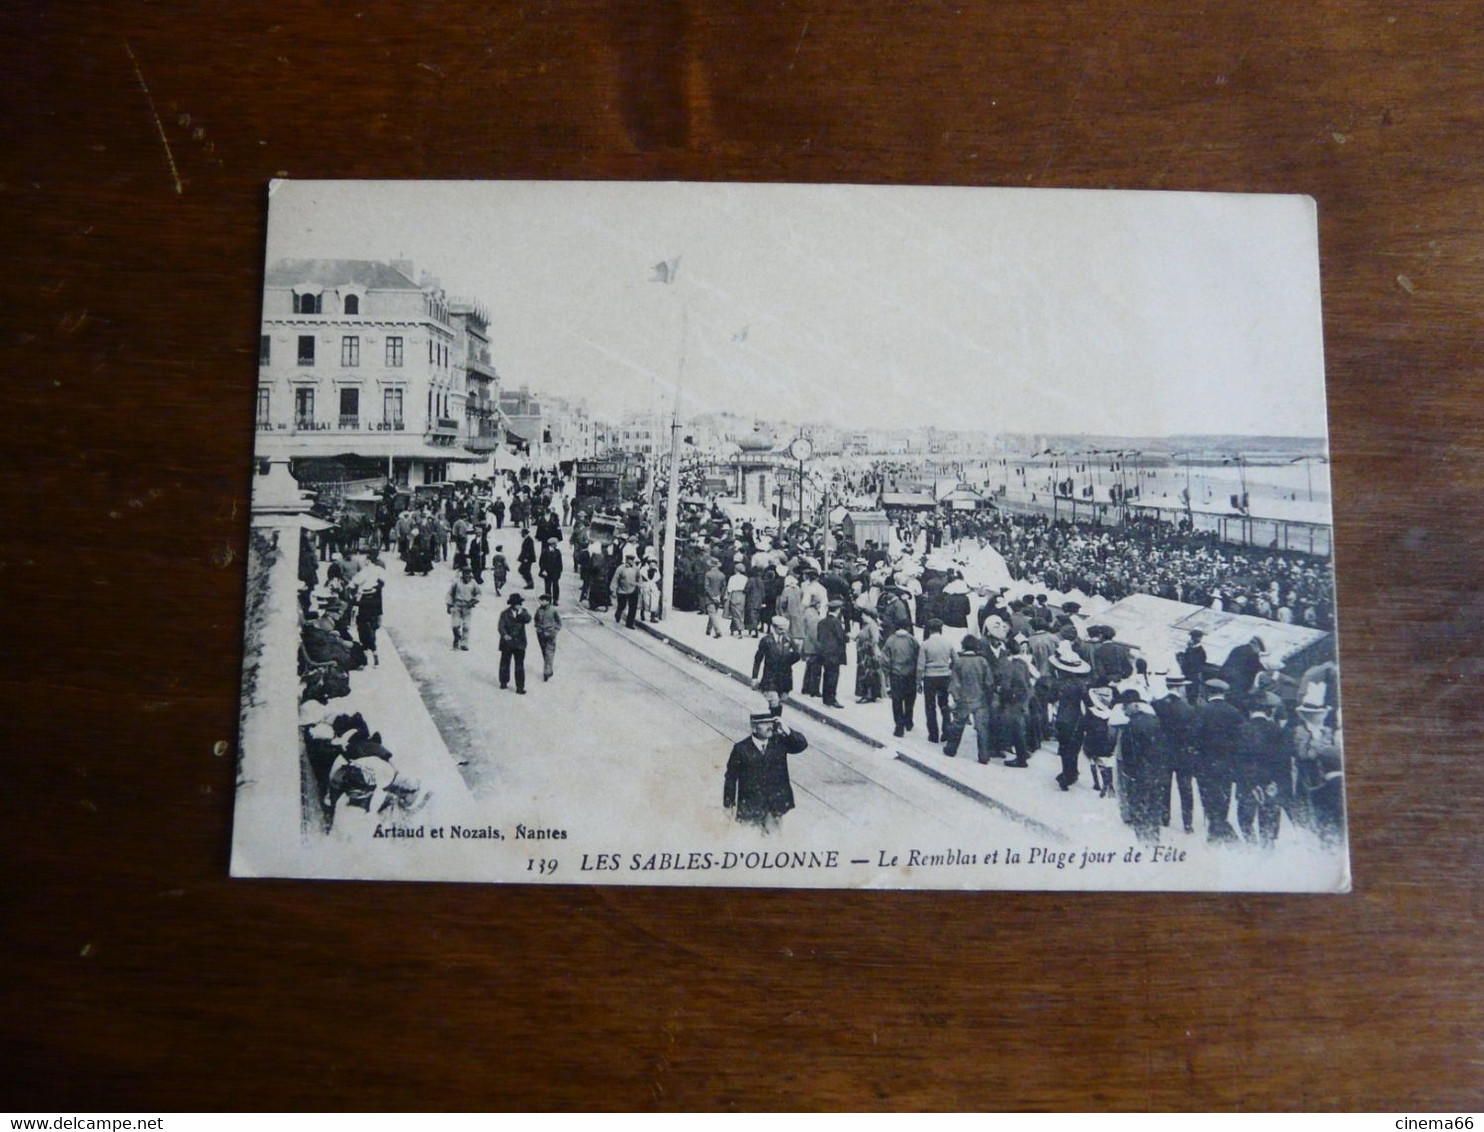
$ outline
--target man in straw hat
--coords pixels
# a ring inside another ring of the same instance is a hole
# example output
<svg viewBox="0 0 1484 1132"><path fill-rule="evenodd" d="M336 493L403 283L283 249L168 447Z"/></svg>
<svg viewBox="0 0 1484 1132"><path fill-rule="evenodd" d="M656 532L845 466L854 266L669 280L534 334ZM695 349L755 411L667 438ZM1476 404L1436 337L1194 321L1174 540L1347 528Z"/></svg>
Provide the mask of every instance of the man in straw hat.
<svg viewBox="0 0 1484 1132"><path fill-rule="evenodd" d="M1049 662L1051 673L1050 698L1055 710L1054 726L1062 768L1056 779L1061 790L1066 791L1079 779L1079 760L1084 734L1084 721L1087 680L1091 673L1091 665L1076 652L1070 640L1061 639Z"/></svg>
<svg viewBox="0 0 1484 1132"><path fill-rule="evenodd" d="M729 757L724 780L723 805L739 823L755 825L766 833L776 829L782 816L795 807L786 756L800 753L808 748L808 741L802 733L792 730L770 711L750 715L750 736L735 744Z"/></svg>

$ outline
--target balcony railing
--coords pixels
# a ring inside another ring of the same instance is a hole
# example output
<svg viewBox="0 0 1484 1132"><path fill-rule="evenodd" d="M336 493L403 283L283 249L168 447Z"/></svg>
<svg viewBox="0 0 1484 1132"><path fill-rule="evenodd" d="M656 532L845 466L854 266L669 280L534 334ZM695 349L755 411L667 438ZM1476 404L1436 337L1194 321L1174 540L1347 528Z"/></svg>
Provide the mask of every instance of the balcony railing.
<svg viewBox="0 0 1484 1132"><path fill-rule="evenodd" d="M300 354L297 359L298 366L313 366L316 362L313 354L308 355Z"/></svg>

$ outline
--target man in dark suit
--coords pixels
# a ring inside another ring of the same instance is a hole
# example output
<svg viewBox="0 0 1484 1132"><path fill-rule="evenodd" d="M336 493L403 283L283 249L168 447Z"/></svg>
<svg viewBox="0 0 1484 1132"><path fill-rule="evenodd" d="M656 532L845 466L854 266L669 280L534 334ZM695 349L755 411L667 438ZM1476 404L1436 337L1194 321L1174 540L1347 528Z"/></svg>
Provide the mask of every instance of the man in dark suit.
<svg viewBox="0 0 1484 1132"><path fill-rule="evenodd" d="M1253 637L1250 642L1232 649L1222 666L1221 677L1229 686L1231 695L1235 697L1244 696L1251 692L1258 674L1263 671L1262 656L1265 651L1265 645L1261 638Z"/></svg>
<svg viewBox="0 0 1484 1132"><path fill-rule="evenodd" d="M1270 849L1278 836L1283 806L1288 803L1291 785L1291 764L1288 745L1280 725L1273 719L1274 711L1281 701L1271 694L1260 693L1250 701L1249 717L1237 733L1234 758L1234 777L1236 786L1238 827L1246 840Z"/></svg>
<svg viewBox="0 0 1484 1132"><path fill-rule="evenodd" d="M1206 673L1207 660L1204 648L1201 643L1204 635L1199 629L1190 631L1187 647L1176 656L1183 677L1186 681L1187 700L1190 705L1198 704L1201 685Z"/></svg>
<svg viewBox="0 0 1484 1132"><path fill-rule="evenodd" d="M739 822L755 825L766 832L776 828L781 817L795 806L786 756L800 753L808 747L807 739L800 733L791 729L770 712L750 715L751 735L734 745L729 758L725 775L723 804Z"/></svg>
<svg viewBox="0 0 1484 1132"><path fill-rule="evenodd" d="M563 572L563 558L556 537L547 539L539 558L539 572L544 582L544 593L555 605L560 599L560 579Z"/></svg>
<svg viewBox="0 0 1484 1132"><path fill-rule="evenodd" d="M535 588L532 573L532 568L537 559L534 541L529 530L523 530L521 548L518 555L518 570L525 584L524 588L530 590Z"/></svg>
<svg viewBox="0 0 1484 1132"><path fill-rule="evenodd" d="M848 633L841 619L844 603L840 598L830 598L827 615L819 622L816 633L816 654L822 667L822 698L825 706L832 708L844 708L837 700L840 669L847 659Z"/></svg>
<svg viewBox="0 0 1484 1132"><path fill-rule="evenodd" d="M1242 712L1225 699L1229 687L1224 680L1214 678L1206 681L1207 700L1198 706L1194 726L1196 781L1207 825L1208 841L1235 841L1235 833L1228 819L1233 785L1233 761L1238 732L1245 721Z"/></svg>
<svg viewBox="0 0 1484 1132"><path fill-rule="evenodd" d="M798 661L799 654L789 634L789 622L787 617L775 616L770 624L770 631L760 639L755 655L752 671L753 685L764 694L773 717L780 715L782 699L793 690L792 665Z"/></svg>

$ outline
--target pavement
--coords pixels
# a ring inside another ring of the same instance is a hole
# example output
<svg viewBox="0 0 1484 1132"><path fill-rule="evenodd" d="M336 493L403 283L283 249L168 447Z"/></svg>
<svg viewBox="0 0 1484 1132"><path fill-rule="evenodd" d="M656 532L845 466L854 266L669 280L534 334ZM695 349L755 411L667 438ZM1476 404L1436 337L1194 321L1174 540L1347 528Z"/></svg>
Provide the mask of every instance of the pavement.
<svg viewBox="0 0 1484 1132"><path fill-rule="evenodd" d="M794 693L785 700L785 719L792 712L881 748L884 755L937 784L942 795L959 794L1010 817L1022 829L1060 845L1088 846L1133 845L1133 833L1121 820L1116 796L1098 796L1084 758L1078 783L1065 792L1055 782L1061 767L1054 742L1048 742L1030 756L1028 768L1011 768L999 760L978 764L972 728L966 731L956 756L945 756L941 745L928 742L922 695L915 705L915 728L900 739L895 737L889 699L863 705L855 703L855 647L852 643L839 679L841 709L826 709L821 700ZM1286 887L1291 879L1325 875L1336 870L1336 856L1310 833L1285 820L1276 851L1268 852L1244 845L1212 846L1205 839L1206 820L1197 791L1194 803L1194 833L1185 833L1179 823L1179 798L1172 797L1174 824L1162 831L1161 843L1184 853L1193 866L1209 878L1207 887L1236 890ZM642 626L651 637L738 683L750 685L756 638L707 638L704 614L673 612L662 622ZM1127 873L1109 876L1102 885L1109 888L1135 887ZM795 668L796 682L802 678L802 663Z"/></svg>
<svg viewBox="0 0 1484 1132"><path fill-rule="evenodd" d="M592 866L598 854L684 853L697 847L757 849L766 835L732 821L721 800L729 749L747 733L747 716L765 703L749 682L755 639L706 639L704 616L674 612L665 622L629 630L576 604L576 578L565 576L555 678L543 682L539 649L531 632L525 696L498 687L497 619L510 593L520 591L531 609L540 590L525 590L516 574L500 595L489 584L475 613L470 650L455 650L444 602L453 571L439 563L429 577L407 576L395 555L388 555L382 666L362 673L357 692L402 765L435 786L430 818L496 823L517 846L437 841L398 848L394 874L432 879L512 879L510 868L536 868L543 853L561 848L563 875L527 879L668 884L728 883L727 878L703 873L569 875ZM953 759L927 741L921 704L914 732L894 738L889 703L854 704L854 664L841 671L841 710L795 695L786 702L783 719L809 737L809 750L788 760L798 808L782 820L788 850L848 848L848 872L799 872L788 878L796 886L895 886L904 880L894 870L866 866L873 846L993 850L1041 846L1074 855L1093 847L1132 847L1133 835L1120 820L1116 798L1100 798L1086 779L1063 793L1053 780L1060 766L1050 743L1034 754L1026 770L977 763L971 734ZM1206 845L1203 833L1165 830L1164 844L1187 853L1193 866L1154 881L1137 870L1038 872L1029 887L1304 889L1336 861L1311 838L1286 823L1277 853ZM384 851L370 864L346 857L346 874L390 875L392 855ZM951 870L920 874L911 883L958 888Z"/></svg>
<svg viewBox="0 0 1484 1132"><path fill-rule="evenodd" d="M532 829L560 829L589 843L606 837L626 849L647 837L679 843L729 843L737 828L721 805L725 765L733 744L747 734L748 714L761 706L761 696L649 635L617 626L610 614L594 614L575 603L575 586L564 586L554 679L544 682L533 632L527 654L527 695L498 688L497 618L514 591L533 609L538 590L524 590L516 575L500 595L488 584L475 613L469 651L455 650L443 600L453 575L445 564L426 577L405 575L394 555L390 557L384 627L441 738L439 743L478 806ZM812 744L806 754L789 760L798 809L783 820L785 832L824 844L858 843L862 829L980 837L1024 828L1024 817L946 788L850 733L795 719Z"/></svg>
<svg viewBox="0 0 1484 1132"><path fill-rule="evenodd" d="M913 770L957 792L969 792L1051 830L1078 840L1126 835L1114 798L1099 798L1086 775L1066 793L1054 781L1061 768L1053 744L1047 744L1031 758L1028 768L1010 768L998 761L985 765L978 764L972 727L966 731L956 757L945 756L942 745L928 742L923 697L917 697L914 729L901 738L895 738L890 702L886 699L863 705L855 703L855 645L848 647L848 662L841 670L839 689L840 709L824 708L822 700L803 696L797 690L785 700L785 712L794 711L880 748ZM644 625L646 631L688 655L715 666L749 685L757 638L707 638L705 615L675 611L661 623ZM795 666L796 685L802 681L803 663Z"/></svg>

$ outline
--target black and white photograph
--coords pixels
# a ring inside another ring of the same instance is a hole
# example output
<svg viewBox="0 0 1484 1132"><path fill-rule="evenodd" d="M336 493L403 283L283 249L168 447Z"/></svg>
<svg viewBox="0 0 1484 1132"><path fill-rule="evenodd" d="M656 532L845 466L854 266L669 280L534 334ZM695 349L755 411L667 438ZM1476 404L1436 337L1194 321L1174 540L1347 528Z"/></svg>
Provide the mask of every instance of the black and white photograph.
<svg viewBox="0 0 1484 1132"><path fill-rule="evenodd" d="M232 874L250 876L527 883L842 888L1343 892L1350 890L1316 206L1307 196L803 184L278 180L269 187Z"/></svg>

